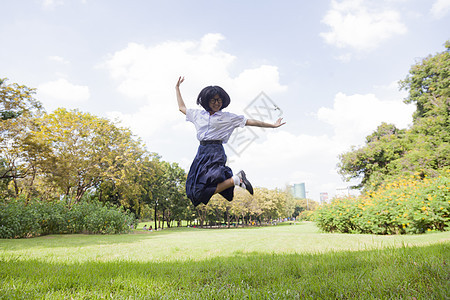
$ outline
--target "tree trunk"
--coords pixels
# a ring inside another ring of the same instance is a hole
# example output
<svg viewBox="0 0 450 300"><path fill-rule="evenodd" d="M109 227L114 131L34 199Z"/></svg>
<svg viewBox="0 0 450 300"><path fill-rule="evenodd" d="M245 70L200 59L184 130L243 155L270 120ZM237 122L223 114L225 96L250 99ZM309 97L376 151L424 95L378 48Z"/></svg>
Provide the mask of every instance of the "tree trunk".
<svg viewBox="0 0 450 300"><path fill-rule="evenodd" d="M166 216L166 220L167 228L170 228L171 226L171 221L172 223L170 209L168 209L167 212Z"/></svg>
<svg viewBox="0 0 450 300"><path fill-rule="evenodd" d="M75 199L75 204L79 202L84 194L85 192L85 191L84 187L78 187L77 192Z"/></svg>
<svg viewBox="0 0 450 300"><path fill-rule="evenodd" d="M162 214L162 215L161 229L164 229L165 213L165 211L167 210L163 209Z"/></svg>
<svg viewBox="0 0 450 300"><path fill-rule="evenodd" d="M19 190L16 178L14 177L13 176L13 180L15 192L15 196L18 197L19 193Z"/></svg>
<svg viewBox="0 0 450 300"><path fill-rule="evenodd" d="M29 186L27 195L26 199L26 203L27 205L29 201L31 197L32 186L33 187L36 176L37 170L36 172L36 168L33 167L32 176Z"/></svg>
<svg viewBox="0 0 450 300"><path fill-rule="evenodd" d="M154 214L155 229L156 230L158 229L157 222L157 206L155 203Z"/></svg>

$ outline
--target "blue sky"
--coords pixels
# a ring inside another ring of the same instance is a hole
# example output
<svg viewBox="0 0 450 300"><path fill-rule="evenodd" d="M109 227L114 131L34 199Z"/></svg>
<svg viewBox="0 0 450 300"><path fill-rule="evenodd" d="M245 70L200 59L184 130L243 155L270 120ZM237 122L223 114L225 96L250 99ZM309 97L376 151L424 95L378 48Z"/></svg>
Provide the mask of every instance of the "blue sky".
<svg viewBox="0 0 450 300"><path fill-rule="evenodd" d="M450 0L425 0L255 1L199 1L23 0L19 1L2 1L0 64L0 77L38 89L36 98L42 102L48 112L58 107L76 109L121 122L144 141L149 151L158 153L166 161L177 162L187 170L198 148L194 128L177 109L174 86L180 74L186 78L181 88L187 107L196 107L195 100L200 90L207 85L220 85L231 95L232 103L226 110L255 117L255 108L259 107L261 92L280 109L264 115L265 121L272 121L281 113L287 124L276 130L255 129L238 133L250 141L245 144L231 144L226 147L230 166L236 172L243 168L255 186L284 188L286 184L305 182L309 198L319 200L320 193L327 192L330 198L353 183L344 182L335 170L339 154L364 144L364 138L382 122L393 123L402 128L409 126L414 108L402 103L406 92L398 90L398 81L404 79L412 65L428 55L443 51L445 41L450 39Z"/></svg>

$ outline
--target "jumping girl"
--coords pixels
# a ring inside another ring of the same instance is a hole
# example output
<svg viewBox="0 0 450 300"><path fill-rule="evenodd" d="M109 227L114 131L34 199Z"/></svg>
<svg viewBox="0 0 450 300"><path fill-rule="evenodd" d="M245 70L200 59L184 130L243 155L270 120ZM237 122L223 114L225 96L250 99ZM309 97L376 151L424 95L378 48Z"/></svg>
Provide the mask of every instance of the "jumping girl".
<svg viewBox="0 0 450 300"><path fill-rule="evenodd" d="M176 93L179 110L186 115L186 120L191 122L195 125L197 132L197 138L200 142L198 151L189 171L186 183L186 188L187 196L192 202L194 206L204 203L206 205L214 194L219 193L229 201L233 201L234 188L235 184L247 190L250 194L254 194L252 186L248 180L244 171L240 171L234 176L232 171L226 164L227 158L222 144L226 143L231 135L234 129L238 127L251 126L270 128L276 128L285 124L280 117L274 124L262 122L258 120L248 119L244 116L222 111L222 109L227 107L230 103L230 97L220 86L209 86L204 88L200 93L197 99L197 104L202 106L205 109L187 109L180 92L180 85L184 81L184 77L179 77L176 87Z"/></svg>

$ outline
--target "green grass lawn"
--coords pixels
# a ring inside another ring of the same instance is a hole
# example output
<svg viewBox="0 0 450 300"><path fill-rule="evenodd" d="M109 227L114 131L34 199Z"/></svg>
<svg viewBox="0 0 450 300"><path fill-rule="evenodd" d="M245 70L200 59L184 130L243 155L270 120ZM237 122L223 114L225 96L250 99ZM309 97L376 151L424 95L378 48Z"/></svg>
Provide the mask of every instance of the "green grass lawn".
<svg viewBox="0 0 450 300"><path fill-rule="evenodd" d="M188 299L390 299L448 299L450 274L450 232L416 235L394 236L353 235L321 233L311 222L296 225L227 229L176 228L155 232L145 232L139 229L128 235L54 235L22 240L0 240L0 299Z"/></svg>

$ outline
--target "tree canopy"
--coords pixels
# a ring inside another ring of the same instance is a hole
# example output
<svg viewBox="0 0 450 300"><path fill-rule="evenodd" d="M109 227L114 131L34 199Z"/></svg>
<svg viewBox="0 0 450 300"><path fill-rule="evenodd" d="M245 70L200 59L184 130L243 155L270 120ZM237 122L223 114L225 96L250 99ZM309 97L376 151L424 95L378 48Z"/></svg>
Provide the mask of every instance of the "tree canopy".
<svg viewBox="0 0 450 300"><path fill-rule="evenodd" d="M382 124L370 135L366 139L365 145L360 148L354 148L350 151L340 155L339 172L345 179L360 178L362 183L357 187L368 189L376 188L384 182L392 180L400 176L417 174L434 177L445 173L450 167L450 43L448 40L445 45L446 51L428 56L418 63L412 66L407 77L399 83L401 88L409 92L404 102L416 104L416 110L413 116L413 123L410 128L401 130L390 124Z"/></svg>

